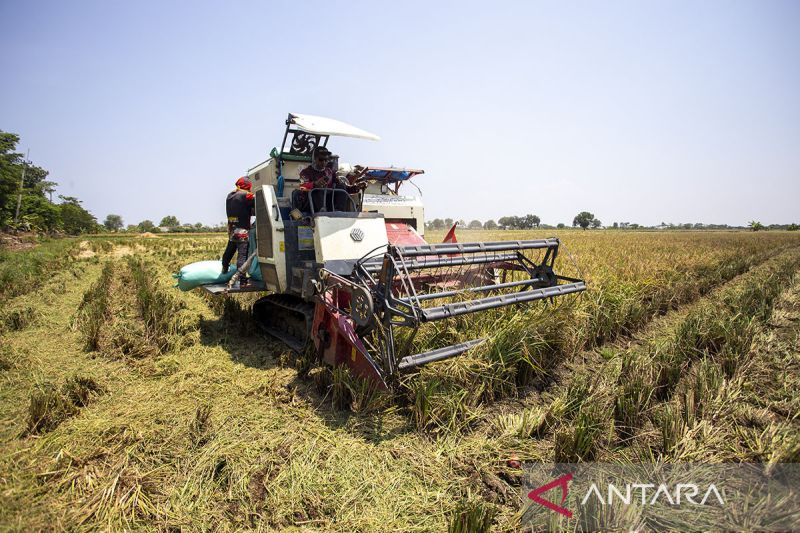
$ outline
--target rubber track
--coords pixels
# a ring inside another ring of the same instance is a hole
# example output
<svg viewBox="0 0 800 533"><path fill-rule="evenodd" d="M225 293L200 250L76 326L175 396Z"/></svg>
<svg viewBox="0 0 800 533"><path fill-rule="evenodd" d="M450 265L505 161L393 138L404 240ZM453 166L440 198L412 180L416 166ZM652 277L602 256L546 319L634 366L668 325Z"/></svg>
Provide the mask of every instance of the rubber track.
<svg viewBox="0 0 800 533"><path fill-rule="evenodd" d="M296 351L303 352L309 341L310 326L313 319L314 304L293 296L292 295L269 295L258 300L253 306L253 318L260 327L267 333L283 342ZM298 330L304 332L304 336L300 337L296 334Z"/></svg>

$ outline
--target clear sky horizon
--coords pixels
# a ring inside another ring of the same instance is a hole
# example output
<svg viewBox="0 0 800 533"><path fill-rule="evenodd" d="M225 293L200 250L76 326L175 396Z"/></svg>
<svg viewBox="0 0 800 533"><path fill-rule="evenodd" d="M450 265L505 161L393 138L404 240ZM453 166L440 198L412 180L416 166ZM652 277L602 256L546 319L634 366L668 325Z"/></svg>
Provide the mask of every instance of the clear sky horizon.
<svg viewBox="0 0 800 533"><path fill-rule="evenodd" d="M280 143L288 111L333 117L381 135L381 142L333 139L329 143L345 162L420 167L427 173L415 180L426 203L426 218L485 219L534 213L546 224L570 223L576 213L588 209L607 225L619 220L644 224L699 222L743 225L754 219L766 224L800 222L800 1L618 2L340 2L64 2L3 0L0 4L0 69L0 130L21 134L20 151L31 150L31 161L49 170L60 194L77 196L101 222L108 213L120 214L127 224L174 214L183 222L220 223L224 218L224 196L238 177Z"/></svg>

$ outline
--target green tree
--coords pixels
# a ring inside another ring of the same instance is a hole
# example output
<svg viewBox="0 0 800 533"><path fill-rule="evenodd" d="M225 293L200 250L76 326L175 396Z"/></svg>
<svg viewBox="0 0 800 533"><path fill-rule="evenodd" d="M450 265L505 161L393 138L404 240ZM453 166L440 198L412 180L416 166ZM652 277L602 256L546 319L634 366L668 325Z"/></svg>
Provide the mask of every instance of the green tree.
<svg viewBox="0 0 800 533"><path fill-rule="evenodd" d="M154 231L156 227L152 221L148 219L147 219L140 222L137 227L138 231L143 232L152 232Z"/></svg>
<svg viewBox="0 0 800 533"><path fill-rule="evenodd" d="M787 228L788 231L797 231L799 228L800 230L800 225L799 225L795 223L791 223L793 224L789 224Z"/></svg>
<svg viewBox="0 0 800 533"><path fill-rule="evenodd" d="M748 226L753 231L759 231L763 229L764 229L764 227L762 223L758 221L751 221Z"/></svg>
<svg viewBox="0 0 800 533"><path fill-rule="evenodd" d="M439 218L435 218L431 223L431 228L439 230L444 228L445 224L443 220Z"/></svg>
<svg viewBox="0 0 800 533"><path fill-rule="evenodd" d="M56 183L45 179L50 172L37 166L29 163L26 165L24 162L19 165L18 171L21 178L24 169L24 179L22 183L22 201L20 205L20 220L37 220L41 221L42 209L48 212L53 210L45 207L38 201L26 201L28 197L38 198L50 202L47 198L55 189ZM34 229L42 231L52 231L56 229L59 224L58 219L54 222L46 227L41 226L40 222L34 223ZM12 210L16 212L16 199L12 197ZM16 197L19 193L19 178L17 178L17 192ZM32 208L32 212L27 210Z"/></svg>
<svg viewBox="0 0 800 533"><path fill-rule="evenodd" d="M60 212L62 229L67 233L73 235L84 233L95 232L97 229L97 222L94 216L82 207L80 200L74 197L59 195L62 202L58 207Z"/></svg>
<svg viewBox="0 0 800 533"><path fill-rule="evenodd" d="M538 228L541 222L540 216L529 214L522 219L522 223L519 225L525 229L531 229L535 227Z"/></svg>
<svg viewBox="0 0 800 533"><path fill-rule="evenodd" d="M451 229L454 223L452 218L446 218L444 222L445 226L445 229Z"/></svg>
<svg viewBox="0 0 800 533"><path fill-rule="evenodd" d="M181 225L176 216L169 215L162 218L161 222L160 222L159 226L171 228L175 228Z"/></svg>
<svg viewBox="0 0 800 533"><path fill-rule="evenodd" d="M512 229L518 227L519 221L518 217L514 216L506 216L502 217L498 220L498 224L504 229Z"/></svg>
<svg viewBox="0 0 800 533"><path fill-rule="evenodd" d="M19 191L19 184L21 179L23 155L16 152L17 145L19 141L19 136L15 134L0 131L0 224L4 225L9 223L13 218L16 207L16 196Z"/></svg>
<svg viewBox="0 0 800 533"><path fill-rule="evenodd" d="M497 229L498 225L493 219L490 219L485 222L483 227L487 230L493 230Z"/></svg>
<svg viewBox="0 0 800 533"><path fill-rule="evenodd" d="M35 165L29 164L26 169L25 174L25 178L23 184L23 188L44 195L44 190L42 189L43 183L55 183L53 182L47 182L46 179L49 174L49 171Z"/></svg>
<svg viewBox="0 0 800 533"><path fill-rule="evenodd" d="M468 224L469 229L482 229L483 225L479 220L475 219L475 220L470 221L469 226Z"/></svg>
<svg viewBox="0 0 800 533"><path fill-rule="evenodd" d="M60 228L62 224L62 214L58 206L47 200L44 196L36 195L23 195L20 211L20 222L29 226L31 230L45 232L51 232Z"/></svg>
<svg viewBox="0 0 800 533"><path fill-rule="evenodd" d="M574 217L572 225L576 227L580 226L582 229L586 230L592 223L595 218L593 214L587 211L583 211Z"/></svg>
<svg viewBox="0 0 800 533"><path fill-rule="evenodd" d="M42 194L47 196L49 201L52 202L52 193L55 192L55 189L58 184L52 181L44 180L38 184L37 187Z"/></svg>
<svg viewBox="0 0 800 533"><path fill-rule="evenodd" d="M119 215L113 214L108 214L103 224L107 230L115 232L121 230L124 226L123 218Z"/></svg>
<svg viewBox="0 0 800 533"><path fill-rule="evenodd" d="M591 222L591 224L592 228L596 229L601 227L602 226L602 222L598 219L594 218Z"/></svg>
<svg viewBox="0 0 800 533"><path fill-rule="evenodd" d="M557 229L563 229L567 226L563 223L558 223L557 225Z"/></svg>

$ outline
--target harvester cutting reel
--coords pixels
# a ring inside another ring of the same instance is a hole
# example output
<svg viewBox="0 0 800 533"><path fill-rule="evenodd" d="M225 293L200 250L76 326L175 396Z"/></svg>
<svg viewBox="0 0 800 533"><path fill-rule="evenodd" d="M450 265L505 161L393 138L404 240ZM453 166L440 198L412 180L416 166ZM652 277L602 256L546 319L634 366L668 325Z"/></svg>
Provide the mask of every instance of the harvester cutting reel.
<svg viewBox="0 0 800 533"><path fill-rule="evenodd" d="M487 338L479 338L412 354L413 340L420 328L427 323L478 312L581 292L587 288L583 280L557 275L552 267L558 254L559 239L473 243L447 243L416 246L389 246L386 252L357 261L350 275L344 276L322 268L316 281L316 304L310 333L320 360L332 365L345 364L357 374L374 382L381 388L388 388L401 373L425 364L459 355L484 342Z"/></svg>

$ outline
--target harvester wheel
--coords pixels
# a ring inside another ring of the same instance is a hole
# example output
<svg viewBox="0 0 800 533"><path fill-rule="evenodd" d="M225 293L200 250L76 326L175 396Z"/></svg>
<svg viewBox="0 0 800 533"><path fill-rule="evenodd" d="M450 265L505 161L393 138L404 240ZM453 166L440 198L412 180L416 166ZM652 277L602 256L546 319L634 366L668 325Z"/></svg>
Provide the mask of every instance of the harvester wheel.
<svg viewBox="0 0 800 533"><path fill-rule="evenodd" d="M374 310L372 298L370 293L366 288L360 287L356 287L352 289L351 302L351 315L357 325L362 327L369 324L373 317L373 310Z"/></svg>

